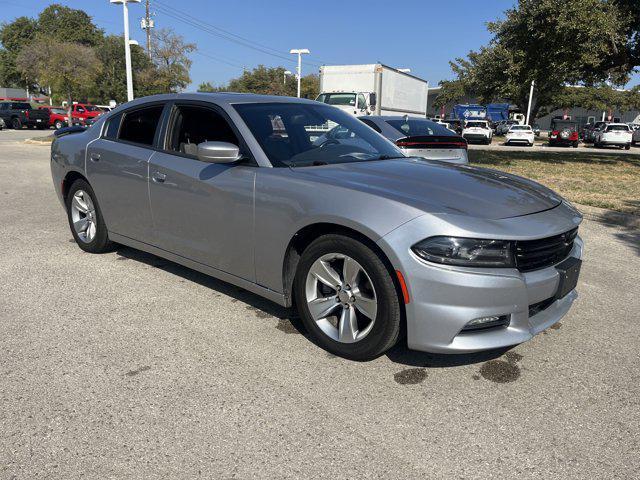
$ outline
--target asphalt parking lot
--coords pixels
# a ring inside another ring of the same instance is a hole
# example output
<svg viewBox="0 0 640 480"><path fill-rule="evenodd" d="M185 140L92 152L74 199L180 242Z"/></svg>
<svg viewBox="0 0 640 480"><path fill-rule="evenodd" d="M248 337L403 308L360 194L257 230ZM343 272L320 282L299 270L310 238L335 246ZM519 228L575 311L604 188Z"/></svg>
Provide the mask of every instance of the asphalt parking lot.
<svg viewBox="0 0 640 480"><path fill-rule="evenodd" d="M35 132L1 131L0 138L0 479L355 478L522 478L640 478L640 337L638 281L640 268L640 232L585 219L581 231L586 243L586 256L579 285L580 296L568 317L530 342L504 352L450 357L411 352L402 346L370 363L354 363L332 356L312 344L290 312L246 292L167 261L126 248L104 255L85 254L73 243L64 214L51 185L47 147L21 143Z"/></svg>

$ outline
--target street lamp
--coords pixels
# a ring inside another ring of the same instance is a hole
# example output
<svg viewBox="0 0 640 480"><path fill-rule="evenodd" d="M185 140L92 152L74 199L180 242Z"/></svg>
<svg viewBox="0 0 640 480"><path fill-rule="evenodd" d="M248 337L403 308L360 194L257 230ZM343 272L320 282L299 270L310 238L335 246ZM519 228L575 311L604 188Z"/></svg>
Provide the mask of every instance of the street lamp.
<svg viewBox="0 0 640 480"><path fill-rule="evenodd" d="M133 100L133 85L131 61L130 43L129 34L128 3L140 3L142 0L110 0L110 3L115 4L123 4L124 31L125 53L126 74L127 88L127 95L128 101Z"/></svg>
<svg viewBox="0 0 640 480"><path fill-rule="evenodd" d="M283 82L286 86L286 80L287 76L292 75L292 72L288 70L285 70L283 73Z"/></svg>
<svg viewBox="0 0 640 480"><path fill-rule="evenodd" d="M297 97L300 98L301 94L301 77L302 63L301 59L303 54L310 54L310 51L307 49L291 49L290 54L298 54L297 77Z"/></svg>

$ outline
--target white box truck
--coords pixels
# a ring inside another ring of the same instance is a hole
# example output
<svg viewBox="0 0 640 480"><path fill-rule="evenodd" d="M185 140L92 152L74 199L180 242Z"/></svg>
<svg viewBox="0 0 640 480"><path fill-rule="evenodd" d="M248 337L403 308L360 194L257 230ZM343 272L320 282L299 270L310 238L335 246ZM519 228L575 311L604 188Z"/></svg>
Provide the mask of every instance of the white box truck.
<svg viewBox="0 0 640 480"><path fill-rule="evenodd" d="M425 117L427 112L428 82L415 76L381 64L325 66L320 67L320 94L315 100L335 106L355 116L368 115L404 115Z"/></svg>

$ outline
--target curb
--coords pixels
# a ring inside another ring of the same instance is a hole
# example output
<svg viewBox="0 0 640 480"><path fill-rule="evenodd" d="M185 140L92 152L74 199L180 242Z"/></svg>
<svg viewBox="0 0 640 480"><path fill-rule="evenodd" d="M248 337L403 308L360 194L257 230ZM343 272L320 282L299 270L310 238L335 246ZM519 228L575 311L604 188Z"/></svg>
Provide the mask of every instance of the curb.
<svg viewBox="0 0 640 480"><path fill-rule="evenodd" d="M583 214L584 218L602 223L620 226L633 230L634 229L640 229L640 216L615 211L601 208L574 203L578 210Z"/></svg>

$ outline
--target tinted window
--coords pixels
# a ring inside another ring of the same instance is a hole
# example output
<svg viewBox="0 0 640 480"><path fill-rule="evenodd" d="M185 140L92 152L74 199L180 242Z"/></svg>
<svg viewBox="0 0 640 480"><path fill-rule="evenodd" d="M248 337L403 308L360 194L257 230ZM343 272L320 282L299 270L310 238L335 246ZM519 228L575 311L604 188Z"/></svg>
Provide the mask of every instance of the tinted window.
<svg viewBox="0 0 640 480"><path fill-rule="evenodd" d="M514 131L518 130L525 131L529 131L532 129L528 126L525 126L515 125L511 127L510 130Z"/></svg>
<svg viewBox="0 0 640 480"><path fill-rule="evenodd" d="M163 110L163 106L159 105L129 112L125 114L118 139L130 142L145 145L153 145L155 135L160 119Z"/></svg>
<svg viewBox="0 0 640 480"><path fill-rule="evenodd" d="M442 125L428 120L416 119L409 119L405 120L387 120L387 123L402 134L409 136L454 136L456 134Z"/></svg>
<svg viewBox="0 0 640 480"><path fill-rule="evenodd" d="M305 166L345 163L361 161L384 160L394 157L404 157L396 147L356 119L342 111L322 104L292 103L258 103L233 105L273 165L298 167Z"/></svg>
<svg viewBox="0 0 640 480"><path fill-rule="evenodd" d="M106 129L105 128L104 138L115 140L117 137L121 119L123 114L117 114L109 119Z"/></svg>
<svg viewBox="0 0 640 480"><path fill-rule="evenodd" d="M476 122L470 121L465 124L466 128L487 128L487 126L485 122Z"/></svg>
<svg viewBox="0 0 640 480"><path fill-rule="evenodd" d="M239 142L237 137L225 119L219 113L212 109L204 107L194 106L178 106L173 116L172 126L170 130L168 149L174 151L193 156L197 156L197 145L204 142L211 141L215 141L231 143L239 146Z"/></svg>
<svg viewBox="0 0 640 480"><path fill-rule="evenodd" d="M28 103L13 103L12 108L14 109L25 110L29 110L31 109L31 105Z"/></svg>
<svg viewBox="0 0 640 480"><path fill-rule="evenodd" d="M382 131L380 127L374 122L372 120L366 119L360 119L361 121L375 130L379 133L382 133Z"/></svg>

